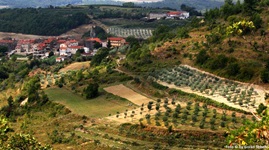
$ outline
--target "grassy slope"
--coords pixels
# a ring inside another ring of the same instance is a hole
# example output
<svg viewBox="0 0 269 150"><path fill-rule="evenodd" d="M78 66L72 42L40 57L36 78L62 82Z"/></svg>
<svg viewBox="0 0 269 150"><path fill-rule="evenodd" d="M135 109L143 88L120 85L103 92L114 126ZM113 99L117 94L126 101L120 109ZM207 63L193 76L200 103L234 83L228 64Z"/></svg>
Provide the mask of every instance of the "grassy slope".
<svg viewBox="0 0 269 150"><path fill-rule="evenodd" d="M63 104L73 112L73 113L90 117L104 117L109 115L110 114L115 114L118 112L122 112L127 109L128 109L127 104L128 106L129 101L124 100L110 94L105 94L91 100L87 100L82 97L77 95L66 89L62 88L50 88L45 91L47 95L48 95L50 100Z"/></svg>

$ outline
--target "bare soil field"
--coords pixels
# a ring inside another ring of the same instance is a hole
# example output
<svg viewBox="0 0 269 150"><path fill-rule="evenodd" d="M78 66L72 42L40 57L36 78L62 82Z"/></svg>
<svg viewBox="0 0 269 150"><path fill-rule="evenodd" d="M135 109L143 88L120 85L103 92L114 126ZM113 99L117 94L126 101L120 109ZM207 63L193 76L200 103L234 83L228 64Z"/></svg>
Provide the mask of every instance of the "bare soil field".
<svg viewBox="0 0 269 150"><path fill-rule="evenodd" d="M80 39L83 35L83 34L87 32L92 28L93 24L86 24L88 25L83 25L77 28L71 30L59 36L64 37L74 37L76 39Z"/></svg>
<svg viewBox="0 0 269 150"><path fill-rule="evenodd" d="M34 35L28 34L16 33L4 32L0 32L0 37L1 39L6 38L12 38L17 40L22 39L32 39L47 38L52 36L48 36Z"/></svg>
<svg viewBox="0 0 269 150"><path fill-rule="evenodd" d="M133 103L138 105L141 106L142 104L146 104L150 101L152 101L152 100L138 93L127 87L122 84L118 85L112 86L105 88L104 89L104 90L115 95L122 97L126 99L127 99Z"/></svg>
<svg viewBox="0 0 269 150"><path fill-rule="evenodd" d="M58 72L65 72L74 70L78 70L84 68L89 68L90 66L90 61L85 61L87 62L76 62L69 65L64 68L63 68Z"/></svg>

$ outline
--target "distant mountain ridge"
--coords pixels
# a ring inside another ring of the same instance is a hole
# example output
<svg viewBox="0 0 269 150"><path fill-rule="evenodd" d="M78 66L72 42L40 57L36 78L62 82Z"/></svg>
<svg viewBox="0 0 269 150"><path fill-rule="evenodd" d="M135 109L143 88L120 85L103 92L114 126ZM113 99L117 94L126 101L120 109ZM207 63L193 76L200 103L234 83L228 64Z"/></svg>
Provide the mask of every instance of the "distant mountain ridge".
<svg viewBox="0 0 269 150"><path fill-rule="evenodd" d="M55 1L49 0L41 0L43 1L37 0L11 0L13 1L7 0L0 0L0 5L8 6L12 8L19 8L32 7L36 8L37 7L47 7L51 5L54 6L62 6L70 4L72 5L87 4L107 4L120 5L123 3L115 0L53 0ZM160 2L146 3L137 3L137 5L144 7L169 7L175 9L180 9L180 4L185 4L189 6L194 7L198 10L204 10L212 8L219 7L224 4L224 0L202 0L204 1L198 0L165 0Z"/></svg>

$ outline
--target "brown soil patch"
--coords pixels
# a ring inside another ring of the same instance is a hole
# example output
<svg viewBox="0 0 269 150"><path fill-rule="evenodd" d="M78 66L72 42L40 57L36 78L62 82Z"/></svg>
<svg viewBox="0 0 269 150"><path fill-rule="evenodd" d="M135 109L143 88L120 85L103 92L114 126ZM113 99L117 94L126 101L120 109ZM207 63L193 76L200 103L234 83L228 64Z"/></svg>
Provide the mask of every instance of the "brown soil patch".
<svg viewBox="0 0 269 150"><path fill-rule="evenodd" d="M86 24L88 25L83 25L78 27L78 28L73 29L59 36L64 37L68 37L70 36L76 39L81 39L84 34L85 33L87 32L92 28L93 24Z"/></svg>
<svg viewBox="0 0 269 150"><path fill-rule="evenodd" d="M89 68L90 66L90 61L85 61L87 62L76 62L71 64L66 67L61 69L59 72L65 72L73 70L79 70L83 68Z"/></svg>
<svg viewBox="0 0 269 150"><path fill-rule="evenodd" d="M0 32L0 37L1 39L5 38L9 38L22 39L32 39L47 38L51 36L48 36L34 35L28 34L16 33L4 32Z"/></svg>
<svg viewBox="0 0 269 150"><path fill-rule="evenodd" d="M112 86L105 88L104 89L104 90L115 95L122 97L128 100L137 105L141 106L142 104L146 104L150 101L152 101L152 100L136 92L125 86L121 84L119 85Z"/></svg>

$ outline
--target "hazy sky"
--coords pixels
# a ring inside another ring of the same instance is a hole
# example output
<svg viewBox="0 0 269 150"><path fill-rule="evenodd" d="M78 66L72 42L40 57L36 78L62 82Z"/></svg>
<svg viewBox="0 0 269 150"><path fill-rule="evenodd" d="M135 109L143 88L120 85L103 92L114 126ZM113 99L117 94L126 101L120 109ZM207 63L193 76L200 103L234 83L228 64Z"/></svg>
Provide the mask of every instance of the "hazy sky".
<svg viewBox="0 0 269 150"><path fill-rule="evenodd" d="M162 0L113 0L116 1L129 2L136 2L140 3L141 1L141 3L144 2L155 2L164 1Z"/></svg>

